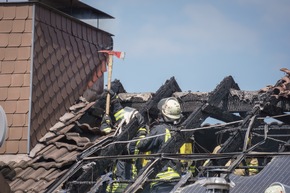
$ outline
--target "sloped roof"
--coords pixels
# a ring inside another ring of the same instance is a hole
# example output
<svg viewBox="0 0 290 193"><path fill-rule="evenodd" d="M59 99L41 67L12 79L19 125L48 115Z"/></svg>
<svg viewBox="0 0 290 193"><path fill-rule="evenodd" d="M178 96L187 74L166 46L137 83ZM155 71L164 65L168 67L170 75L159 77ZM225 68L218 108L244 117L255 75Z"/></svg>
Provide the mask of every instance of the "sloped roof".
<svg viewBox="0 0 290 193"><path fill-rule="evenodd" d="M53 126L49 130L30 153L31 160L27 161L22 161L18 163L12 162L5 163L1 162L0 167L0 171L8 181L10 186L13 191L38 191L43 192L48 188L50 188L53 182L57 182L61 179L73 171L75 175L81 175L75 173L78 169L74 165L76 162L81 161L80 156L91 147L107 137L100 134L97 128L99 124L100 118L92 113L91 109L96 102L88 102L81 97L78 102L66 113L60 118L58 123ZM155 104L151 101L157 93L126 93L120 93L119 95L122 101L123 105L131 106L140 110L148 104ZM172 96L179 96L185 113L190 113L193 101L204 101L209 95L205 93L172 92ZM271 169L266 169L275 164L273 168L278 167L286 167L280 163L289 163L289 156L274 159L261 173L250 179L257 179L258 182L261 176L265 175L266 172L269 177ZM248 92L247 100L252 102L258 99L258 91ZM250 178L238 177L231 177L241 184L245 183L249 183ZM288 97L285 104L279 107L289 110L290 106L284 105L289 104ZM182 191L188 191L197 187L194 185L182 189ZM69 182L69 178L65 178L66 180L61 182L57 187L61 188L63 183ZM243 98L246 95L240 95L240 102L244 103ZM239 95L238 90L230 92L234 95ZM197 132L197 141L204 137L207 133L199 138ZM228 129L227 127L223 127L219 130ZM155 111L152 111L150 115L153 116ZM273 98L278 98L274 94ZM285 100L285 95L281 96ZM275 160L282 161L276 163ZM238 185L235 187L243 187ZM263 187L267 185L266 182Z"/></svg>
<svg viewBox="0 0 290 193"><path fill-rule="evenodd" d="M0 171L8 181L12 191L15 192L43 192L53 181L66 172L71 165L75 162L78 154L99 140L100 135L96 135L90 134L95 137L88 138L88 137L82 135L82 124L77 124L76 122L81 120L82 117L86 112L94 103L90 103L85 101L79 101L79 103L71 107L69 112L60 117L59 122L54 125L49 131L32 150L29 155L30 160L26 161L24 160L19 162L11 161L7 163L0 162ZM88 127L84 125L84 129ZM95 117L93 117L94 121Z"/></svg>
<svg viewBox="0 0 290 193"><path fill-rule="evenodd" d="M0 43L0 104L6 112L9 131L4 144L0 149L0 154L10 154L27 153L48 130L58 119L81 95L89 99L95 96L96 92L102 92L103 88L103 74L106 70L106 57L102 54L98 54L98 49L102 47L112 48L113 40L109 33L96 28L68 15L40 3L24 2L16 3L0 3L0 37L2 41Z"/></svg>

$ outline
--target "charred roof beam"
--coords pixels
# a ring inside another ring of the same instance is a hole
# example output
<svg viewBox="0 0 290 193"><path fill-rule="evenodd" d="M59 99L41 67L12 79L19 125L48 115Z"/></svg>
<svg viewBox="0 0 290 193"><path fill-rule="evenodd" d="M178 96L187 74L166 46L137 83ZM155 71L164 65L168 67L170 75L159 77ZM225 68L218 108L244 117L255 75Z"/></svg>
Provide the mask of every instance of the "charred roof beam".
<svg viewBox="0 0 290 193"><path fill-rule="evenodd" d="M123 129L122 133L115 137L112 144L105 148L100 150L99 155L100 156L120 155L126 147L127 143L113 143L116 142L127 141L132 139L136 134L140 126L138 122L137 118L133 118ZM138 112L144 117L148 117L145 115L150 111L157 111L157 103L163 98L170 97L175 92L180 92L181 90L174 77L166 81L165 84L160 87L156 92L152 98L148 100L145 104ZM78 181L95 180L101 176L105 171L108 166L113 163L113 160L105 159L100 160L96 160L95 163L96 163L91 170L85 172L76 180ZM92 185L88 184L83 184L78 187L78 191L86 192L90 189ZM68 187L70 192L75 192L72 187ZM92 178L93 175L93 180Z"/></svg>
<svg viewBox="0 0 290 193"><path fill-rule="evenodd" d="M224 98L228 96L230 88L237 88L237 84L236 84L231 76L227 76L229 77L224 78L218 86L209 94L208 103L202 103L198 106L196 106L194 110L188 117L181 125L180 129L189 129L199 127L209 115L203 112L203 109L206 108L207 104L214 105L212 106L217 106ZM178 152L179 148L182 146L185 141L189 140L194 133L193 131L188 132L184 132L176 131L172 136L162 147L157 153L173 153ZM160 159L156 163L153 170L149 170L151 171L150 175L149 175L144 178L144 172L138 174L136 180L139 184L134 183L134 186L128 186L124 192L132 193L138 191L142 184L149 183L145 181L149 178L152 178L167 164L168 160L164 160ZM143 171L146 171L148 166L147 164Z"/></svg>

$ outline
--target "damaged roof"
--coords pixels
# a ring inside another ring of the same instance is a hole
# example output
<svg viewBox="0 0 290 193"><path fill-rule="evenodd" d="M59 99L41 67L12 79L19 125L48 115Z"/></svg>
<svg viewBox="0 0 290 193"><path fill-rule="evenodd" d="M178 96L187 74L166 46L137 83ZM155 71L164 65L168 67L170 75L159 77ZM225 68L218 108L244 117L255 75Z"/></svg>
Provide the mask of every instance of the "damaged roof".
<svg viewBox="0 0 290 193"><path fill-rule="evenodd" d="M13 126L15 119L11 118L16 114L24 117L20 128L10 128L6 145L2 149L2 153L22 153L27 151L28 131L28 106L20 103L24 101L28 103L30 88L35 92L32 96L32 132L33 136L31 148L28 155L0 156L0 185L14 192L54 192L61 191L80 192L97 191L102 184L103 177L107 175L109 166L117 159L126 159L126 156L121 155L127 144L136 134L139 124L135 118L117 135L114 130L108 136L98 130L103 113L99 97L106 93L94 93L94 98L83 97L85 88L95 88L94 83L99 79L99 91L103 89L102 82L105 70L104 55L92 55L101 47L112 47L111 34L101 31L96 32L91 28L50 8L37 4L34 38L31 33L33 16L30 3L22 8L10 3L12 12L0 8L1 16L0 35L9 39L0 43L0 79L5 84L0 86L0 100L9 116L8 123ZM120 80L112 81L112 87L121 100L122 105L136 108L149 124L151 119L158 117L157 103L163 98L173 96L179 100L185 118L179 128L157 154L147 156L155 161L144 167L152 173L140 173L127 187L127 192L137 192L143 187L148 184L169 159L189 159L194 161L198 169L193 178L183 178L175 189L179 192L205 192L206 188L198 182L206 178L209 171L218 173L222 171L236 184L230 192L262 192L272 183L276 181L287 184L289 180L282 175L288 176L290 156L286 155L289 151L290 121L289 117L290 107L290 71L286 68L280 69L286 75L276 83L256 91L243 91L231 76L225 77L212 92L183 92L174 77L167 80L156 92L140 93L127 93ZM241 160L255 155L261 161L259 174L252 176L238 176L232 173L238 166L238 162L225 168L225 163L230 159ZM194 135L196 145L194 154L188 155L175 154L181 145ZM253 134L253 149L244 149L244 143L249 131ZM218 124L207 123L208 118L213 118L223 122ZM30 63L31 46L37 54L32 58L36 63ZM23 46L26 50L15 53L11 50ZM217 145L223 146L216 154L211 153ZM24 78L31 76L30 68L34 66L34 79ZM33 46L27 43L32 37L36 40ZM18 72L11 80L6 77L14 72ZM60 1L67 3L81 3L77 1ZM269 117L273 118L270 123L265 120ZM209 159L208 165L200 164ZM14 32L22 34L21 36L15 36ZM19 91L24 85L26 90ZM16 67L20 62L22 67ZM60 44L54 44L60 40Z"/></svg>
<svg viewBox="0 0 290 193"><path fill-rule="evenodd" d="M102 134L98 129L100 122L100 115L94 114L97 101L89 102L81 98L58 121L45 135L33 149L30 153L28 161L1 163L1 173L8 181L12 191L17 192L21 192L25 191L32 192L53 192L64 189L70 186L75 187L72 191L89 191L97 181L106 167L110 164L111 160L107 157L120 154L120 150L127 145L115 143L119 141L130 140L133 136L132 129L136 127L136 122L131 122L119 136L112 137L113 133L107 136ZM218 101L216 108L225 109L219 119L225 122L242 122L247 116L242 117L237 115L232 117L228 115L237 111L232 105L225 108L223 103L227 100L231 104L246 104L243 110L239 110L241 113L251 111L266 93L264 90L256 91L241 91L231 77L226 77L220 84L215 91L205 93L182 92L174 78L168 80L154 93L126 93L123 88L119 94L124 106L130 106L136 108L143 114L147 114L152 117L156 116L157 111L156 106L158 99L170 96L176 96L181 102L182 108L188 119L193 119L198 114L200 122L188 121L183 124L185 129L196 128L195 134L197 142L209 151L214 148L215 144L207 144L201 141L206 141L211 138L216 140L221 132L224 132L224 136L230 137L225 133L235 131L236 127L231 127L227 125L204 124L205 117L211 116L217 117L216 113L217 109L211 108L207 105L203 107L202 111L197 111L197 106L201 104L205 105L209 100ZM279 174L273 174L273 170L287 172L288 163L290 159L287 155L281 157L275 154L262 156L276 157L264 166L265 168L255 176L243 177L232 175L230 177L236 184L237 192L246 187L251 188L244 185L256 181L257 183L267 176L268 181L261 184L261 186L255 186L252 192L260 187L259 192L264 189L276 180L281 179L280 183L286 183ZM272 116L279 120L283 120L282 112L289 112L290 104L289 98L284 95L272 94L268 97L274 98L276 106L270 108L276 108L280 109L278 114ZM281 139L286 143L288 141L289 129L289 118L288 121L268 124L269 136L278 133L285 136ZM181 192L200 191L200 193L206 189L193 181L195 180L190 180L177 190ZM281 146L280 142L269 140L261 148L261 153L269 152L267 153L279 152ZM90 177L90 170L84 170L84 166L89 165L93 159L97 163L98 167L93 168L94 174L97 177L92 181ZM191 155L193 160L205 160L210 156L201 151ZM166 147L162 150L168 158L179 156L172 153L172 146ZM257 135L264 132L265 122L255 126L253 129ZM226 97L216 96L212 99L214 92L220 93L226 87L227 92ZM177 141L172 141L176 147L184 136L176 136ZM277 86L286 85L286 92L288 87L284 80L279 84L270 89L274 90ZM225 158L221 153L214 156L213 159ZM209 127L198 132L199 127ZM112 84L121 84L117 79ZM136 184L134 184L131 190L135 191ZM203 110L207 115L201 115ZM107 159L97 159L98 156ZM196 111L194 117L192 112ZM245 131L246 127L240 130ZM146 183L146 178L142 183ZM267 147L270 143L271 148ZM86 181L91 183L84 184ZM235 188L231 189L234 193ZM267 108L263 114L267 112ZM285 113L285 117L289 116ZM285 153L287 149L285 145Z"/></svg>

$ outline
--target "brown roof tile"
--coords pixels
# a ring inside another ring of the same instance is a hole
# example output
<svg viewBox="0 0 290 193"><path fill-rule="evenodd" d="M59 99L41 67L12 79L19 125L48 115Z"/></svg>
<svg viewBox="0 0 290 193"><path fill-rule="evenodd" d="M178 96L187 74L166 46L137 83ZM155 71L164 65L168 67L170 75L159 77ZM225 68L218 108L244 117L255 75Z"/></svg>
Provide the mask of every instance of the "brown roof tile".
<svg viewBox="0 0 290 193"><path fill-rule="evenodd" d="M13 122L12 126L18 126L22 127L25 126L26 121L26 117L27 118L25 114L13 114Z"/></svg>
<svg viewBox="0 0 290 193"><path fill-rule="evenodd" d="M30 72L30 62L28 59L27 61L21 60L22 61L18 60L14 62L15 66L14 72L17 73L21 73Z"/></svg>
<svg viewBox="0 0 290 193"><path fill-rule="evenodd" d="M28 127L23 127L22 131L22 135L21 139L26 140L28 139Z"/></svg>
<svg viewBox="0 0 290 193"><path fill-rule="evenodd" d="M7 47L8 45L8 36L10 35L6 34L0 34L0 39L1 39L0 43L0 47Z"/></svg>
<svg viewBox="0 0 290 193"><path fill-rule="evenodd" d="M0 20L0 33L2 32L6 33L10 33L12 30L13 25L13 21L11 20Z"/></svg>
<svg viewBox="0 0 290 193"><path fill-rule="evenodd" d="M1 88L0 86L0 101L5 101L7 99L8 95L8 89L6 88Z"/></svg>
<svg viewBox="0 0 290 193"><path fill-rule="evenodd" d="M10 19L15 19L16 13L16 7L14 6L6 6L4 9L4 14L3 19L8 19L12 20Z"/></svg>
<svg viewBox="0 0 290 193"><path fill-rule="evenodd" d="M7 123L8 127L12 125L13 121L13 114L9 114L6 112L8 111L4 111L7 113L6 115L7 119ZM3 105L2 106L3 108ZM5 110L5 109L4 108L4 110Z"/></svg>
<svg viewBox="0 0 290 193"><path fill-rule="evenodd" d="M12 28L12 32L17 33L21 33L25 31L25 23L24 21L26 20L13 20L13 25L12 23L13 27Z"/></svg>
<svg viewBox="0 0 290 193"><path fill-rule="evenodd" d="M25 20L25 28L24 32L32 32L32 28L33 28L32 24L32 20Z"/></svg>
<svg viewBox="0 0 290 193"><path fill-rule="evenodd" d="M18 59L21 60L26 60L30 59L31 55L31 47L22 47L18 48Z"/></svg>
<svg viewBox="0 0 290 193"><path fill-rule="evenodd" d="M23 75L24 77L23 87L24 86L30 86L30 74L27 74L27 73Z"/></svg>
<svg viewBox="0 0 290 193"><path fill-rule="evenodd" d="M20 89L19 87L20 94L20 98L21 100L28 99L29 99L30 93L30 87L21 87Z"/></svg>
<svg viewBox="0 0 290 193"><path fill-rule="evenodd" d="M27 19L29 16L29 10L30 12L29 6L18 6L20 7L16 7L16 15L15 19Z"/></svg>
<svg viewBox="0 0 290 193"><path fill-rule="evenodd" d="M8 96L9 100L18 100L20 97L20 89L17 87L10 87L6 90L8 90Z"/></svg>
<svg viewBox="0 0 290 193"><path fill-rule="evenodd" d="M5 48L1 48L0 46L0 61L3 60L4 60L5 56ZM1 26L1 25L0 24L0 26Z"/></svg>
<svg viewBox="0 0 290 193"><path fill-rule="evenodd" d="M7 140L6 143L6 153L11 153L15 154L13 153L18 153L19 149L18 150L19 144L18 146L19 141L13 141Z"/></svg>
<svg viewBox="0 0 290 193"><path fill-rule="evenodd" d="M8 48L10 47L6 48L5 47L5 51L4 58L5 56L4 60L15 60L17 59L17 55L18 49L14 48Z"/></svg>
<svg viewBox="0 0 290 193"><path fill-rule="evenodd" d="M16 111L16 101L5 101L5 103L1 104L3 108L7 114L15 113Z"/></svg>
<svg viewBox="0 0 290 193"><path fill-rule="evenodd" d="M28 113L29 109L29 100L18 100L17 103L17 108L16 113L26 113L24 114Z"/></svg>
<svg viewBox="0 0 290 193"><path fill-rule="evenodd" d="M9 132L8 139L11 140L20 140L22 137L22 127L11 127L9 128Z"/></svg>
<svg viewBox="0 0 290 193"><path fill-rule="evenodd" d="M11 84L11 86L23 86L24 84L24 74L14 74L10 75L12 79Z"/></svg>
<svg viewBox="0 0 290 193"><path fill-rule="evenodd" d="M14 33L13 33L9 34L8 40L9 42L9 47L19 47L21 44L22 39L22 35Z"/></svg>
<svg viewBox="0 0 290 193"><path fill-rule="evenodd" d="M4 15L4 11L5 7L0 7L0 19L2 19Z"/></svg>
<svg viewBox="0 0 290 193"><path fill-rule="evenodd" d="M30 118L28 113L26 114L25 115L25 121L24 126L26 126L27 127L29 122L29 118Z"/></svg>
<svg viewBox="0 0 290 193"><path fill-rule="evenodd" d="M18 150L19 148L19 153L27 153L27 140L23 140L23 139L19 141L19 145Z"/></svg>
<svg viewBox="0 0 290 193"><path fill-rule="evenodd" d="M8 73L10 74L14 72L15 66L15 62L13 61L3 61L2 64L1 73Z"/></svg>
<svg viewBox="0 0 290 193"><path fill-rule="evenodd" d="M22 36L21 46L31 46L32 42L32 33L23 33Z"/></svg>
<svg viewBox="0 0 290 193"><path fill-rule="evenodd" d="M1 74L0 72L0 87L6 87L11 85L11 75L9 74Z"/></svg>
<svg viewBox="0 0 290 193"><path fill-rule="evenodd" d="M6 141L4 141L4 142L0 148L0 153L3 154L6 152Z"/></svg>

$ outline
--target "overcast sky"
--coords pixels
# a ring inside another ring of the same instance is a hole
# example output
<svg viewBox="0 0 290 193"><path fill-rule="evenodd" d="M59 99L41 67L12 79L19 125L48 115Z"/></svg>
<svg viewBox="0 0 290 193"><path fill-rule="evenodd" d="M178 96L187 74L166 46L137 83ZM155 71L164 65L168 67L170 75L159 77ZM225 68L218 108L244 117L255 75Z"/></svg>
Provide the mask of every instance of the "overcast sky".
<svg viewBox="0 0 290 193"><path fill-rule="evenodd" d="M115 17L113 20L104 20L100 23L100 27L113 34L114 50L127 52L124 60L114 58L113 79L120 79L127 92L154 92L168 79L174 76L183 91L212 91L224 77L231 75L242 90L258 90L268 85L273 85L286 74L279 69L285 67L290 69L290 0L240 0L230 1L220 0L216 1L198 0L111 0L82 0L86 3Z"/></svg>

